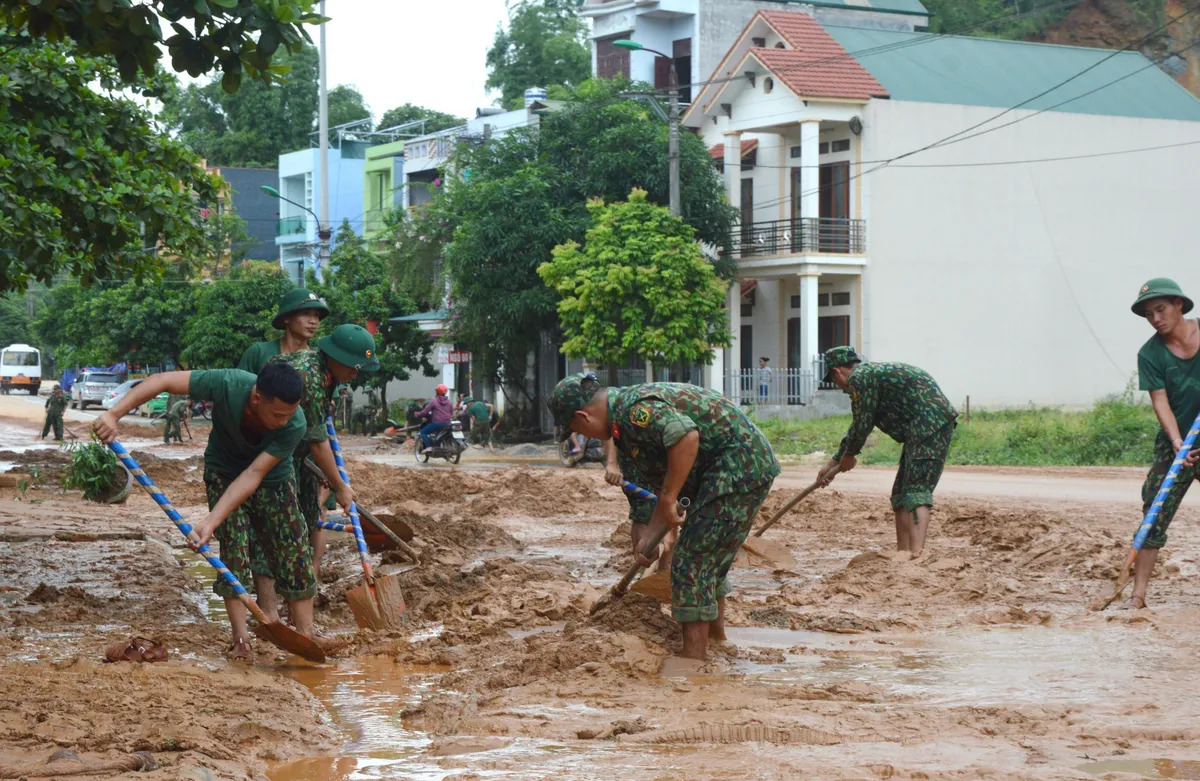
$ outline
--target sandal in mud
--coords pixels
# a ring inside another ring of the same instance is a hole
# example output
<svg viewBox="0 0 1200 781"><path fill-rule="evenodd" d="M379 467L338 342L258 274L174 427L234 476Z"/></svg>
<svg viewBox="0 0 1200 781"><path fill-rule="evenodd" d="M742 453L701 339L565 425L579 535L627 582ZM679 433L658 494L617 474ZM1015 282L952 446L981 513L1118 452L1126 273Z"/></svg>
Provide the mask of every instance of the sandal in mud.
<svg viewBox="0 0 1200 781"><path fill-rule="evenodd" d="M126 642L113 644L106 649L105 662L118 662L122 661L139 662L151 662L167 661L168 653L166 647L160 642L139 636L133 636Z"/></svg>
<svg viewBox="0 0 1200 781"><path fill-rule="evenodd" d="M239 664L254 664L255 658L252 649L248 641L242 640L234 643L226 653L226 658L230 661Z"/></svg>
<svg viewBox="0 0 1200 781"><path fill-rule="evenodd" d="M1121 610L1140 610L1146 608L1145 598L1131 597L1129 599L1117 605L1116 609Z"/></svg>

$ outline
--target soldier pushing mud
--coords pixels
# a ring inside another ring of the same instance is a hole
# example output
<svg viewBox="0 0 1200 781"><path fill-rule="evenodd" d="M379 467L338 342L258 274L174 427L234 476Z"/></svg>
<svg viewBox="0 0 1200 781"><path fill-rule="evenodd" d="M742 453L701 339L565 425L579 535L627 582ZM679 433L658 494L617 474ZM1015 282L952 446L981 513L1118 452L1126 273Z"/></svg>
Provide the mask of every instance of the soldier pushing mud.
<svg viewBox="0 0 1200 781"><path fill-rule="evenodd" d="M833 477L830 473L836 466L841 474L853 469L871 431L876 426L903 445L898 471L892 488L891 505L894 512L898 551L919 555L923 550L930 519L934 490L942 474L956 424L957 413L932 377L920 368L900 363L865 363L850 346L833 347L825 353L826 382L831 381L851 396L853 420L835 455L818 473L827 486Z"/></svg>
<svg viewBox="0 0 1200 781"><path fill-rule="evenodd" d="M63 415L68 403L68 399L63 393L61 387L56 386L53 390L45 405L46 411L44 426L40 438L44 439L53 427L56 442L62 442L64 429Z"/></svg>
<svg viewBox="0 0 1200 781"><path fill-rule="evenodd" d="M704 660L709 640L724 642L725 597L731 590L727 575L780 468L766 437L736 405L714 391L687 384L658 383L622 388L604 388L591 373L571 376L558 383L548 403L563 440L574 432L589 438L612 441L630 472L625 478L658 494L656 503L630 496L631 520L636 524L648 524L634 540L646 539L663 526L682 527L671 564L672 614L683 625L683 657ZM686 518L678 516L677 501L686 496L693 502Z"/></svg>

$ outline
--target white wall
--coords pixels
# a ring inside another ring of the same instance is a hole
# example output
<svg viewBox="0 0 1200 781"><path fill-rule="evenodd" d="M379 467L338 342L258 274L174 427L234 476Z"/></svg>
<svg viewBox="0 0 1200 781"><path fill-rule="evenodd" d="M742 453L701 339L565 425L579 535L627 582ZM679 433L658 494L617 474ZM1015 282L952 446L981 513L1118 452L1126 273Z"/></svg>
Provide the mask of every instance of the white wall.
<svg viewBox="0 0 1200 781"><path fill-rule="evenodd" d="M1101 153L1198 140L1200 124L1050 112L985 136L923 153L868 175L868 271L865 354L871 359L911 362L930 371L957 406L968 393L975 405L1081 405L1122 389L1136 367L1136 351L1153 332L1128 309L1144 280L1157 276L1174 277L1186 291L1200 291L1200 273L1196 269L1195 208L1200 199L1200 146L1068 161L986 167L906 168L901 166L1015 160ZM864 159L888 158L920 147L997 114L998 109L874 100L864 118ZM1030 114L1013 111L1004 121Z"/></svg>

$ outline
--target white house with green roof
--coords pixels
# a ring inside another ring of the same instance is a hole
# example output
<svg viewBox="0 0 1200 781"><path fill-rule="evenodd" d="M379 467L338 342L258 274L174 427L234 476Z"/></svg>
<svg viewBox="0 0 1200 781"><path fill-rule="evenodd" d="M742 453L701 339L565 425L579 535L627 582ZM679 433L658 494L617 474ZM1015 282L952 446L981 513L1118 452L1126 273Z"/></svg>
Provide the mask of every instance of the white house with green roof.
<svg viewBox="0 0 1200 781"><path fill-rule="evenodd" d="M869 359L910 362L929 370L958 405L969 395L976 406L1081 405L1123 389L1136 368L1136 353L1151 331L1129 313L1129 304L1145 278L1165 275L1199 288L1192 223L1200 188L1200 102L1139 53L829 25L804 12L775 10L756 13L706 78L713 81L695 96L683 122L707 140L742 220L726 250L738 261L740 282L729 294L733 349L723 351L708 378L709 385L793 415L813 401L814 359L831 345L852 344ZM767 398L759 399L754 367L767 356L774 371Z"/></svg>

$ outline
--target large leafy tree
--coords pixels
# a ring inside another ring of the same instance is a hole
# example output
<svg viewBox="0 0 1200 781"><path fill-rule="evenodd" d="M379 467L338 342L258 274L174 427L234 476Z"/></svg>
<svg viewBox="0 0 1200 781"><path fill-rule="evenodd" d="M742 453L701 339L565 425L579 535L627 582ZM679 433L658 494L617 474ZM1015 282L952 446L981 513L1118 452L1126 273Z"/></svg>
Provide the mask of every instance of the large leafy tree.
<svg viewBox="0 0 1200 781"><path fill-rule="evenodd" d="M34 318L30 316L28 303L25 296L9 294L0 298L0 347L15 343L33 344L35 340Z"/></svg>
<svg viewBox="0 0 1200 781"><path fill-rule="evenodd" d="M524 90L530 86L555 87L576 87L591 76L591 56L587 41L587 28L576 12L577 3L572 0L517 0L509 5L509 29L498 29L491 48L487 51L486 62L489 74L486 87L500 91L500 104L509 108L518 108L522 103Z"/></svg>
<svg viewBox="0 0 1200 781"><path fill-rule="evenodd" d="M391 128L419 120L425 120L424 133L434 133L466 124L466 119L415 105L409 102L384 112L377 125L377 129Z"/></svg>
<svg viewBox="0 0 1200 781"><path fill-rule="evenodd" d="M152 276L162 272L158 253L173 255L187 264L204 254L206 237L197 202L217 200L217 178L206 175L188 148L153 129L150 114L126 93L109 59L87 57L65 46L43 43L15 33L0 55L0 292L23 289L32 280L47 282L65 272L90 284L94 279ZM135 89L143 94L154 92L158 84L143 80Z"/></svg>
<svg viewBox="0 0 1200 781"><path fill-rule="evenodd" d="M285 53L278 58L280 65L289 69L286 76L271 83L249 82L233 93L226 92L217 78L167 90L163 97L162 122L212 166L276 167L279 154L309 148L311 134L315 127L318 104L318 56L314 47L306 46L293 53ZM341 87L331 91L331 117L334 93Z"/></svg>
<svg viewBox="0 0 1200 781"><path fill-rule="evenodd" d="M665 208L649 203L645 190L633 189L627 201L607 205L598 199L588 206L592 221L583 246L571 239L553 249L553 260L537 269L543 280L561 296L557 309L565 341L561 350L571 357L596 359L615 368L633 359L666 362L712 363L712 346L727 346L730 340L724 303L727 284L719 280L695 240L695 231Z"/></svg>
<svg viewBox="0 0 1200 781"><path fill-rule="evenodd" d="M143 0L135 3L127 0L0 0L0 24L50 42L73 41L81 53L91 56L112 56L126 81L134 81L139 73L152 77L165 48L170 56L172 69L196 77L219 68L227 90L236 90L244 74L267 80L277 73L271 60L280 48L295 52L310 38L303 26L322 22L322 18L312 12L314 0Z"/></svg>
<svg viewBox="0 0 1200 781"><path fill-rule="evenodd" d="M356 86L350 85L338 85L329 91L328 98L328 123L330 127L334 127L363 119L371 119L372 115L364 97Z"/></svg>
<svg viewBox="0 0 1200 781"><path fill-rule="evenodd" d="M399 291L389 275L386 260L369 249L348 223L344 222L339 229L331 259L331 272L320 282L310 274L308 287L324 297L332 312L322 323L322 333L328 333L340 325L348 323L363 325L373 322L378 324L376 339L381 370L370 375L360 377L359 382L370 380L384 389L386 402L386 383L392 380L407 380L414 370L420 369L425 376L435 376L431 353L432 342L415 323L391 323L389 319L415 312L417 308L410 299Z"/></svg>
<svg viewBox="0 0 1200 781"><path fill-rule="evenodd" d="M183 347L180 357L182 363L191 369L235 367L247 348L254 343L277 337L279 332L272 328L271 323L283 294L294 286L276 263L248 261L234 268L229 275L209 284L199 286L194 316L188 319L183 330Z"/></svg>

